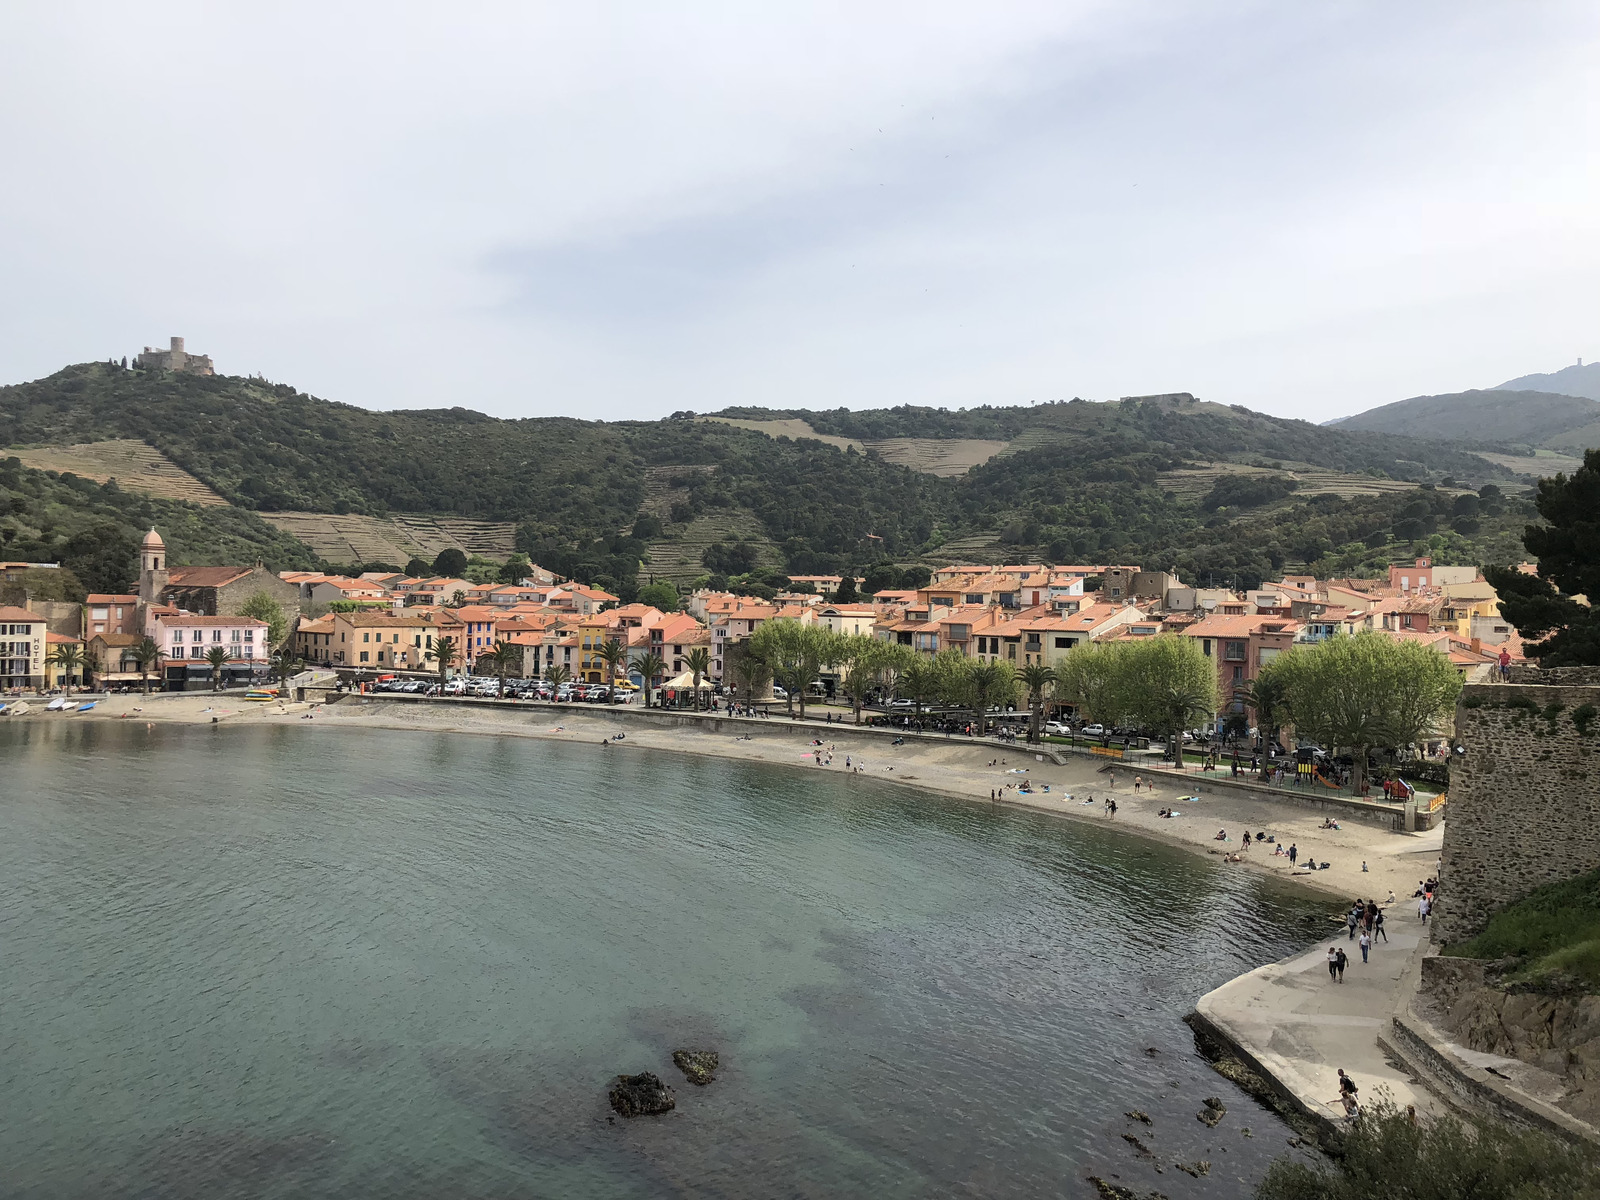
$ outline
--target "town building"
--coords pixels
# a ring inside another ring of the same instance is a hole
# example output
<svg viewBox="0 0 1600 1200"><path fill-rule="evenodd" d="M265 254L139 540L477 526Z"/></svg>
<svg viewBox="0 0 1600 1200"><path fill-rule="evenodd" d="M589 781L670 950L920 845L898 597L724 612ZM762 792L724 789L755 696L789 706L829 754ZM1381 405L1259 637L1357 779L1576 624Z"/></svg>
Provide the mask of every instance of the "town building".
<svg viewBox="0 0 1600 1200"><path fill-rule="evenodd" d="M163 679L167 690L199 690L213 686L214 673L208 657L214 649L222 649L228 657L222 671L222 686L248 684L268 668L270 653L267 636L268 626L264 621L236 615L214 615L190 613L167 608L153 610L153 626L150 635L163 652Z"/></svg>
<svg viewBox="0 0 1600 1200"><path fill-rule="evenodd" d="M25 609L13 606L0 606L0 690L43 687L45 678L46 628L43 618Z"/></svg>
<svg viewBox="0 0 1600 1200"><path fill-rule="evenodd" d="M90 636L97 634L129 634L142 631L138 618L139 596L132 594L89 594L86 599L88 623L85 633Z"/></svg>

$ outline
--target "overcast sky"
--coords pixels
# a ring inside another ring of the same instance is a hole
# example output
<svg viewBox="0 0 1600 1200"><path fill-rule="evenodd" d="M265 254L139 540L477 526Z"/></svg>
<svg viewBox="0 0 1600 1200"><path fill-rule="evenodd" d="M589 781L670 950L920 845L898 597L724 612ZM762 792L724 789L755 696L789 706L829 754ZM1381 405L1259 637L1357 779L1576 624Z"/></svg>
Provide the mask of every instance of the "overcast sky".
<svg viewBox="0 0 1600 1200"><path fill-rule="evenodd" d="M1319 421L1416 394L1463 390L1600 354L1600 3L1493 3L1074 2L622 3L52 3L9 6L0 50L0 383L185 337L227 374L260 373L324 397L376 408L463 405L502 415L653 417L683 408L1010 404L1173 391Z"/></svg>

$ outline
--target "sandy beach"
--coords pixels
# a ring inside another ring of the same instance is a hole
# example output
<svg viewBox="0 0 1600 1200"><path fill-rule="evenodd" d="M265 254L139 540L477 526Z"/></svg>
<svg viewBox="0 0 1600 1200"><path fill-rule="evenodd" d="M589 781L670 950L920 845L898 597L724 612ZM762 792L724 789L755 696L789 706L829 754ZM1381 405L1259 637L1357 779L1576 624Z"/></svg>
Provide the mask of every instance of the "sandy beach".
<svg viewBox="0 0 1600 1200"><path fill-rule="evenodd" d="M1114 785L1098 760L1074 757L1059 766L1021 745L1004 747L989 742L911 740L893 747L883 735L836 725L820 732L785 719L724 721L722 733L690 725L661 727L625 710L590 710L534 704L497 706L347 698L329 705L248 702L238 692L111 696L87 714L34 713L20 720L57 722L123 720L194 724L316 724L320 727L413 729L488 736L512 736L590 744L595 754L655 750L716 756L849 775L865 785L913 787L986 804L995 793L1001 802L1118 828L1213 857L1223 869L1262 872L1341 901L1362 895L1384 902L1392 888L1403 911L1418 883L1435 872L1443 829L1421 834L1396 833L1351 820L1340 830L1322 830L1323 812L1211 786L1204 780L1160 779L1135 791L1135 766L1118 765ZM1299 859L1330 863L1327 871L1294 870L1264 842L1255 842L1236 864L1221 861L1227 853L1239 852L1244 832L1264 832L1299 848ZM1103 800L1114 796L1118 814L1108 817ZM823 738L820 766L811 738ZM1158 817L1161 808L1177 809L1176 818ZM1016 790L1026 780L1034 790L1030 796ZM1227 830L1227 842L1214 840L1218 830Z"/></svg>

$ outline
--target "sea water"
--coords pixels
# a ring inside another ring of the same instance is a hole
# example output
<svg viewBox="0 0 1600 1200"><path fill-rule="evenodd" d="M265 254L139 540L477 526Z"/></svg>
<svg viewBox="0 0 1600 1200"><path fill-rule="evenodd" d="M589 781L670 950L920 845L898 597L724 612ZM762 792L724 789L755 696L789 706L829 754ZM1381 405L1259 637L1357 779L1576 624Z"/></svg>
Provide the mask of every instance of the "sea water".
<svg viewBox="0 0 1600 1200"><path fill-rule="evenodd" d="M1317 937L1321 906L1238 870L1104 827L972 803L839 773L638 750L440 732L90 723L63 717L0 724L0 1196L211 1197L1082 1196L1090 1172L1173 1197L1246 1195L1289 1131L1205 1066L1180 1018L1207 989ZM677 1110L660 1118L613 1119L604 1096L614 1075L651 1070L676 1090ZM671 1066L673 1048L715 1048L722 1060L715 1083L695 1088ZM1223 1095L1230 1115L1213 1131L1194 1118L1203 1096ZM1213 1165L1198 1181L1172 1167L1203 1158ZM1119 1134L1134 1132L1157 1156L1145 1160Z"/></svg>

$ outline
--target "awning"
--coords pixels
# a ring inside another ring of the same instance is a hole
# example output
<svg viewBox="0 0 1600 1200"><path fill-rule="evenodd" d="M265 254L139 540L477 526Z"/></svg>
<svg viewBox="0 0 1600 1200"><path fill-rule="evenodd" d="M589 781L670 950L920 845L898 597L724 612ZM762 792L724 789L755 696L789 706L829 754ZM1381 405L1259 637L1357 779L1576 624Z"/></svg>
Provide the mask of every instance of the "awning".
<svg viewBox="0 0 1600 1200"><path fill-rule="evenodd" d="M693 672L685 672L661 685L664 689L679 690L694 690L694 677ZM714 690L714 686L708 678L703 675L700 684L700 690Z"/></svg>

